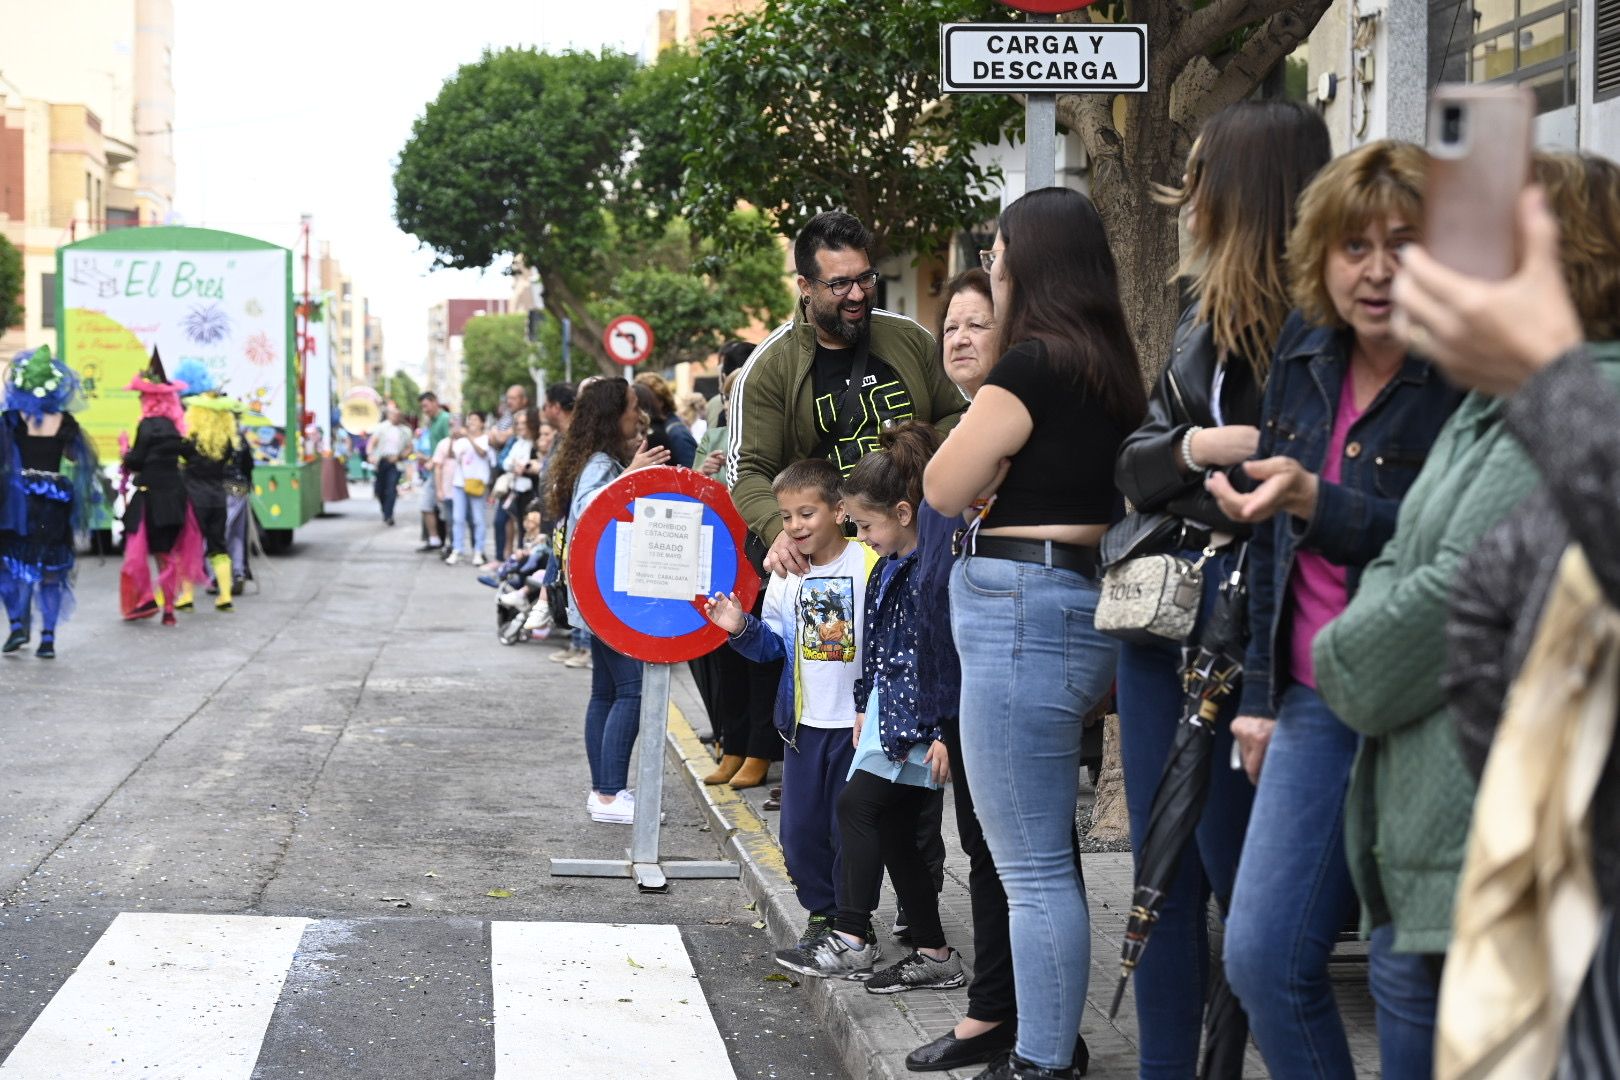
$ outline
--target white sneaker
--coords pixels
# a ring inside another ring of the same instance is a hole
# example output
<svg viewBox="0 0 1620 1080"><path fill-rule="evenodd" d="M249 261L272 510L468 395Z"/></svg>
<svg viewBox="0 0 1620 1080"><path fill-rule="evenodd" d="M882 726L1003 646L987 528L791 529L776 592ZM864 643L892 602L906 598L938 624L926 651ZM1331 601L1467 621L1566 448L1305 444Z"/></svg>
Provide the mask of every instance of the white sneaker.
<svg viewBox="0 0 1620 1080"><path fill-rule="evenodd" d="M573 669L589 669L593 666L589 650L578 650L576 654L563 662L565 667Z"/></svg>
<svg viewBox="0 0 1620 1080"><path fill-rule="evenodd" d="M549 606L536 603L530 608L528 616L525 621L524 628L541 636L548 635L551 629L552 619Z"/></svg>
<svg viewBox="0 0 1620 1080"><path fill-rule="evenodd" d="M634 824L634 799L628 792L622 791L610 802L604 803L594 798L589 809L592 820L603 823L626 824Z"/></svg>
<svg viewBox="0 0 1620 1080"><path fill-rule="evenodd" d="M444 561L446 565L457 565L460 560L460 556L455 552L451 552L445 559Z"/></svg>
<svg viewBox="0 0 1620 1080"><path fill-rule="evenodd" d="M549 662L560 663L565 663L574 657L579 651L571 646L563 650L553 652L548 658Z"/></svg>
<svg viewBox="0 0 1620 1080"><path fill-rule="evenodd" d="M516 611L527 611L530 605L526 589L518 588L500 594L497 598L498 605Z"/></svg>

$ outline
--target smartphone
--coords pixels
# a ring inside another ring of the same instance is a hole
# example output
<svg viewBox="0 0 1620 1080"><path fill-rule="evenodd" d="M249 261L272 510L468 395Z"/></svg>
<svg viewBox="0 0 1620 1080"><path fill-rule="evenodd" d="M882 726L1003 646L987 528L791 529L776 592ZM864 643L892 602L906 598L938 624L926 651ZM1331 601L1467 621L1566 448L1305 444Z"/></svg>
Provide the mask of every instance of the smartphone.
<svg viewBox="0 0 1620 1080"><path fill-rule="evenodd" d="M1512 275L1519 261L1516 201L1529 180L1534 123L1534 97L1529 89L1512 86L1463 84L1442 84L1434 90L1429 107L1427 149L1431 158L1427 184L1425 244L1430 254L1444 265L1475 277L1498 281Z"/></svg>

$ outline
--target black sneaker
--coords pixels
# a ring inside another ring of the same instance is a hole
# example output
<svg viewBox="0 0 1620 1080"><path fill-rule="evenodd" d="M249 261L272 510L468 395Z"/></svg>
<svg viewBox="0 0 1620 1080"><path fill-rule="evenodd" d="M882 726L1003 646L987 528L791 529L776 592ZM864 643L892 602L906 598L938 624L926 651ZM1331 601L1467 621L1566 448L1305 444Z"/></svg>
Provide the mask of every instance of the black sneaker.
<svg viewBox="0 0 1620 1080"><path fill-rule="evenodd" d="M864 947L858 949L848 944L841 935L835 932L805 947L798 947L776 951L774 959L778 965L811 977L824 978L838 978L860 981L870 977L874 965L881 955L875 941L868 941Z"/></svg>
<svg viewBox="0 0 1620 1080"><path fill-rule="evenodd" d="M36 657L46 659L54 659L56 656L54 645L54 636L49 634L42 634L41 642L36 651Z"/></svg>
<svg viewBox="0 0 1620 1080"><path fill-rule="evenodd" d="M811 914L808 919L806 927L797 944L797 948L807 948L816 942L834 933L834 921L831 916L816 914Z"/></svg>
<svg viewBox="0 0 1620 1080"><path fill-rule="evenodd" d="M919 989L950 989L965 985L966 976L959 953L953 949L946 960L936 960L914 949L909 955L890 967L878 972L865 982L867 992L875 994L890 994Z"/></svg>
<svg viewBox="0 0 1620 1080"><path fill-rule="evenodd" d="M1066 1069L1050 1069L1033 1064L1013 1053L992 1067L977 1075L974 1080L1074 1080L1085 1075L1089 1064L1082 1065L1077 1062Z"/></svg>
<svg viewBox="0 0 1620 1080"><path fill-rule="evenodd" d="M30 637L29 631L25 629L14 629L0 648L0 653L11 653L18 650L27 643Z"/></svg>

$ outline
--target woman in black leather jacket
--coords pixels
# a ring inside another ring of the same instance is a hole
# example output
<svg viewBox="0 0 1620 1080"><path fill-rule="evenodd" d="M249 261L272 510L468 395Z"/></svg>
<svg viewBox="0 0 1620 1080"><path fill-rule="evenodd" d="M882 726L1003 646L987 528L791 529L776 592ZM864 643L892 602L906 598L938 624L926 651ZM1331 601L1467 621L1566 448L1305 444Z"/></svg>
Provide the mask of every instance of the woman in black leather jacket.
<svg viewBox="0 0 1620 1080"><path fill-rule="evenodd" d="M1265 377L1274 344L1290 309L1284 255L1298 194L1332 154L1327 130L1315 112L1292 102L1247 102L1227 108L1208 121L1189 155L1183 190L1166 194L1168 203L1183 207L1191 244L1180 271L1189 278L1194 299L1176 330L1172 354L1151 396L1147 421L1124 443L1117 462L1116 483L1138 513L1166 513L1182 520L1184 531L1168 544L1197 559L1213 532L1242 539L1248 530L1226 518L1203 486L1205 471L1235 466L1255 453ZM1223 767L1233 744L1224 724L1217 726L1212 785L1195 844L1185 854L1135 975L1141 1077L1184 1077L1196 1074L1209 962L1205 909L1212 890L1223 903L1229 899L1253 790L1243 774ZM1122 753L1133 844L1139 847L1182 708L1178 646L1125 644L1120 651L1117 681ZM1205 562L1204 616L1233 560L1230 544Z"/></svg>

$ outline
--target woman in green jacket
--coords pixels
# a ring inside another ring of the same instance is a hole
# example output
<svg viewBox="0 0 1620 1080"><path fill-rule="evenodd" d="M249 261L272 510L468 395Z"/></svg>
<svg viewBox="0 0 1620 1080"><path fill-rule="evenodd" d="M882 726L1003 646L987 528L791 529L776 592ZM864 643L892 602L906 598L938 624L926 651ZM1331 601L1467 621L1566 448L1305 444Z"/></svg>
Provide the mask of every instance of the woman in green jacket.
<svg viewBox="0 0 1620 1080"><path fill-rule="evenodd" d="M1444 697L1445 633L1453 575L1481 537L1538 485L1537 469L1504 425L1504 401L1476 390L1468 395L1442 431L1402 506L1393 538L1362 576L1360 589L1345 611L1318 634L1313 650L1320 693L1346 724L1362 734L1363 742L1352 776L1345 817L1347 855L1363 908L1363 927L1398 953L1414 954L1415 969L1429 972L1432 985L1410 994L1411 1022L1426 1025L1432 1043L1435 999L1472 812L1476 783L1463 758ZM1566 280L1586 280L1592 246L1581 241L1594 229L1581 190L1568 184L1550 186L1551 209L1562 225ZM1584 327L1605 326L1611 313L1595 289L1573 289ZM1610 379L1620 383L1620 364L1603 361L1617 353L1599 349L1596 355ZM1543 182L1555 175L1550 158L1537 157L1536 174Z"/></svg>

